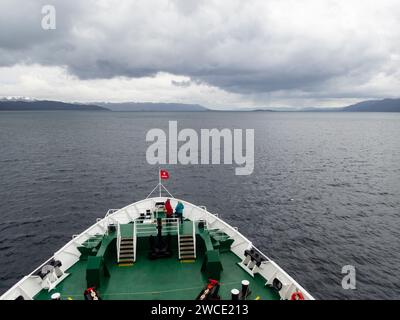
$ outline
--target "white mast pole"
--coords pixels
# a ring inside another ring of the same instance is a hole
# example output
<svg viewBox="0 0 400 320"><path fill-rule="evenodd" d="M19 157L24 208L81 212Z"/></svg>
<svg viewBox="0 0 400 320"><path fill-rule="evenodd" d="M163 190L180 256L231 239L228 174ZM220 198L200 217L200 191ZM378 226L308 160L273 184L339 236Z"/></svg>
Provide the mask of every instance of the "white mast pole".
<svg viewBox="0 0 400 320"><path fill-rule="evenodd" d="M159 174L158 172L159 180L159 197L161 197L162 189L161 191L162 186L161 181L161 170L159 167Z"/></svg>

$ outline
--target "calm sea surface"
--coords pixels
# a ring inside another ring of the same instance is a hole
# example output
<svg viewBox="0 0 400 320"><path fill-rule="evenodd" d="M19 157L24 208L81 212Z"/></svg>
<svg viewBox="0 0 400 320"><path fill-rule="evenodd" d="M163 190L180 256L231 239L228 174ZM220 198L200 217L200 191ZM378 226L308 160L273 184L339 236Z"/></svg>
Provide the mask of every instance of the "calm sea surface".
<svg viewBox="0 0 400 320"><path fill-rule="evenodd" d="M168 120L178 120L178 128L251 128L255 129L255 170L251 176L234 176L234 165L194 166L175 165L167 166L171 176L166 185L173 195L206 207L236 227L268 256L273 259L318 299L400 299L400 114L380 113L253 113L216 112L192 113L44 112L0 112L0 293L5 290L48 258L76 234L81 232L105 214L108 208L118 208L146 197L157 182L157 167L147 164L145 134L150 128L168 128ZM355 265L357 273L357 290L343 290L341 286L343 265Z"/></svg>

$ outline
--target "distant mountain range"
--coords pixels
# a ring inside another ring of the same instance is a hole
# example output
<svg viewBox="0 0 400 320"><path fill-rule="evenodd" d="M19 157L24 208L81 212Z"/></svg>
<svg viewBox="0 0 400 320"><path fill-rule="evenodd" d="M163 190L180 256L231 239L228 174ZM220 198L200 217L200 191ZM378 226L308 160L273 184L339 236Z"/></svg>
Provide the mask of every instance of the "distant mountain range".
<svg viewBox="0 0 400 320"><path fill-rule="evenodd" d="M168 103L151 103L143 102L141 103L135 102L113 103L102 102L93 104L104 107L113 111L144 111L151 112L174 111L209 111L209 109L197 104Z"/></svg>
<svg viewBox="0 0 400 320"><path fill-rule="evenodd" d="M286 108L264 108L258 108L250 111L260 111L271 112L273 111L278 112L280 111L291 112L295 111L300 112L400 112L400 99L384 99L382 100L371 100L365 101L352 105L344 107L338 108L304 108L300 109Z"/></svg>
<svg viewBox="0 0 400 320"><path fill-rule="evenodd" d="M0 111L52 111L50 110L58 111L62 110L79 111L109 111L109 110L100 106L95 105L83 104L71 103L67 103L56 101L51 101L43 100L45 101L33 100L28 100L0 100Z"/></svg>
<svg viewBox="0 0 400 320"><path fill-rule="evenodd" d="M343 110L341 111L352 112L400 112L400 99L385 99L383 100L373 100L361 102L341 109Z"/></svg>
<svg viewBox="0 0 400 320"><path fill-rule="evenodd" d="M56 101L42 100L38 100L22 97L15 98L0 99L0 111L24 111L57 110L86 111L135 111L160 112L165 111L169 112L174 111L208 111L210 110L200 105L194 104L168 103L138 103L134 102L116 103L98 102L89 104L79 103L67 103Z"/></svg>
<svg viewBox="0 0 400 320"><path fill-rule="evenodd" d="M153 112L166 112L183 111L190 112L213 111L197 104L165 103L130 102L118 103L97 102L89 104L77 103L67 103L58 101L42 100L37 100L21 97L23 98L12 98L0 99L0 111L29 111L52 110L89 111L134 111L138 112L142 111ZM385 99L381 100L371 100L340 108L305 108L301 109L281 108L264 108L242 109L235 111L250 111L273 112L291 112L295 111L300 112L400 112L400 99Z"/></svg>

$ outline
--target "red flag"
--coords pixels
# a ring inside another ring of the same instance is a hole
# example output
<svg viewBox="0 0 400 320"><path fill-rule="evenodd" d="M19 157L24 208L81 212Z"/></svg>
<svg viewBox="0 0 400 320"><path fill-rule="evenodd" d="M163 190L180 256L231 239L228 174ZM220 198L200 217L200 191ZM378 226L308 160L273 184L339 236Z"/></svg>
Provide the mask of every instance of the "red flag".
<svg viewBox="0 0 400 320"><path fill-rule="evenodd" d="M169 179L169 175L168 171L164 170L160 170L160 178L164 180Z"/></svg>

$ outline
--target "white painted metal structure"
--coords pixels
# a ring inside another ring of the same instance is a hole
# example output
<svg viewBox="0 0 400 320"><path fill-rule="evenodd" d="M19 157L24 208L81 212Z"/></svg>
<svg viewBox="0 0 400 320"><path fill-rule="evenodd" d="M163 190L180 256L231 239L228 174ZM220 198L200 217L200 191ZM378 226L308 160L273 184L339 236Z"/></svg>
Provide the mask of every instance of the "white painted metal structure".
<svg viewBox="0 0 400 320"><path fill-rule="evenodd" d="M67 275L66 271L77 262L79 261L80 253L77 248L84 242L96 234L107 234L109 224L117 225L129 223L140 217L140 213L155 208L156 202L165 202L167 197L154 197L142 200L129 205L121 209L110 209L104 218L98 219L96 223L79 235L73 236L72 240L59 250L47 261L33 272L22 279L0 297L0 300L13 300L20 296L27 300L31 299L43 289L43 280L34 273L54 259L62 262L61 270ZM216 215L210 212L203 206L197 206L186 201L173 198L169 198L173 207L180 201L184 204L185 208L184 213L184 217L193 221L201 220L205 221L208 229L218 229L224 232L231 237L234 241L231 246L231 251L244 261L245 259L244 251L254 247L251 242L236 229L222 220ZM251 270L247 270L250 274L259 273L263 278L267 279L266 285L271 285L274 278L277 278L282 284L282 288L279 292L282 299L290 299L293 292L300 291L303 295L305 300L313 300L314 298L290 276L274 262L260 252L266 260L260 266ZM241 263L242 267L247 268Z"/></svg>

